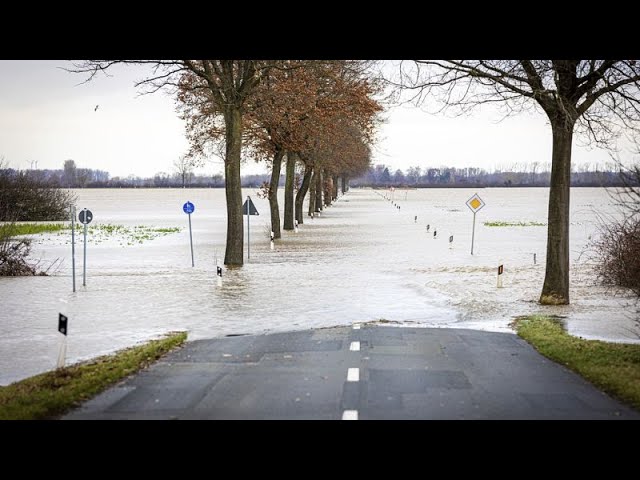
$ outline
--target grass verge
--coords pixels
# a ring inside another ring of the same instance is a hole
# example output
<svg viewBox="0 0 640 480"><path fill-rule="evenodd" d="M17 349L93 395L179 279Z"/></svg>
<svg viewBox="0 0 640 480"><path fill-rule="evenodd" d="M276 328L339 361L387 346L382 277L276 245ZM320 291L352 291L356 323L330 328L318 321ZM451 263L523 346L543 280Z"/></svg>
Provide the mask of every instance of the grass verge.
<svg viewBox="0 0 640 480"><path fill-rule="evenodd" d="M565 332L558 320L547 316L534 315L517 318L514 323L517 333L543 355L575 371L600 389L613 396L640 410L640 345L612 343L595 340L587 340L572 336Z"/></svg>
<svg viewBox="0 0 640 480"><path fill-rule="evenodd" d="M25 419L50 419L61 415L82 402L91 398L119 380L148 366L169 351L184 343L187 337L186 332L176 332L158 340L153 340L142 345L123 350L111 355L97 358L86 363L78 364L37 375L4 387L0 387L0 420Z"/></svg>

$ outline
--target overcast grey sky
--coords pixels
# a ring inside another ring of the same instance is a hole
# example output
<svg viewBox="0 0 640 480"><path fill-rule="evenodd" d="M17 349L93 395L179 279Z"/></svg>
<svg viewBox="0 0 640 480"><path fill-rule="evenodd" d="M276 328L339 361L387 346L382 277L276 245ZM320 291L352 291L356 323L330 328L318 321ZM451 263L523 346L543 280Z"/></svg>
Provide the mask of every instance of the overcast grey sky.
<svg viewBox="0 0 640 480"><path fill-rule="evenodd" d="M113 70L111 78L102 76L86 84L78 85L84 78L56 68L70 66L67 61L0 61L0 153L12 168L28 169L35 160L39 168L61 168L65 159L73 159L79 167L107 170L114 176L151 176L158 172L172 173L174 160L187 150L183 123L176 115L173 98L163 93L138 96L133 81L144 77L145 70L140 67L119 67ZM387 120L380 130L378 142L374 148L374 163L386 163L392 172L399 167L405 171L411 166L476 166L488 169L515 164L551 161L551 133L543 114L523 114L505 119L491 107L485 106L468 116L458 117L428 114L416 107L396 107L386 114ZM610 161L609 153L597 149L589 150L574 142L574 164L595 163L603 164ZM251 161L244 166L243 173L266 173L265 164ZM210 163L197 171L209 173L223 173L220 159L211 159L216 163Z"/></svg>

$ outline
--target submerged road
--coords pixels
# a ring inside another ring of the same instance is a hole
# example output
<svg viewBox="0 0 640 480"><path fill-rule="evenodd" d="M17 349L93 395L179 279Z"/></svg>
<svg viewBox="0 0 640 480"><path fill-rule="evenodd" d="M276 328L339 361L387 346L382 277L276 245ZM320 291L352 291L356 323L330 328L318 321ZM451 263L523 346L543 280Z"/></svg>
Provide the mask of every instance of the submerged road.
<svg viewBox="0 0 640 480"><path fill-rule="evenodd" d="M612 399L569 370L543 357L517 335L457 329L434 329L391 327L365 324L287 333L230 337L190 342L144 371L114 386L63 418L70 419L448 419L640 419L640 414Z"/></svg>

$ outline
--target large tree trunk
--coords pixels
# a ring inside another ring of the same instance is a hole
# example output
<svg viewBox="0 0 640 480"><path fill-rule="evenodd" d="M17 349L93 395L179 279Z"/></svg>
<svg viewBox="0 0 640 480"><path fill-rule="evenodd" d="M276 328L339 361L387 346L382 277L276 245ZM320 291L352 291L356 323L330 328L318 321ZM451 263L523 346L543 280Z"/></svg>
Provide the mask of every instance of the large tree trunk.
<svg viewBox="0 0 640 480"><path fill-rule="evenodd" d="M302 182L300 188L296 194L295 203L295 217L299 224L303 224L303 205L304 199L309 189L311 181L311 177L313 172L313 168L307 165L305 166L305 170Z"/></svg>
<svg viewBox="0 0 640 480"><path fill-rule="evenodd" d="M573 122L567 122L563 119L556 119L551 122L553 139L552 164L549 198L546 268L545 277L540 303L548 305L569 304L569 231L571 154L573 130Z"/></svg>
<svg viewBox="0 0 640 480"><path fill-rule="evenodd" d="M345 175L343 175L342 178L342 184L341 186L342 190L342 194L345 194L347 190L347 184L348 180L346 179L349 178Z"/></svg>
<svg viewBox="0 0 640 480"><path fill-rule="evenodd" d="M226 142L225 165L225 189L227 209L227 232L224 265L243 266L243 224L240 168L242 135L242 117L239 109L230 105L225 112Z"/></svg>
<svg viewBox="0 0 640 480"><path fill-rule="evenodd" d="M323 209L322 201L323 185L323 178L322 169L318 168L315 175L316 179L315 192L316 196L315 201L315 212L321 212Z"/></svg>
<svg viewBox="0 0 640 480"><path fill-rule="evenodd" d="M288 153L287 159L286 170L285 197L284 224L284 230L294 230L294 190L295 174L296 154L292 153Z"/></svg>
<svg viewBox="0 0 640 480"><path fill-rule="evenodd" d="M272 172L270 182L269 193L268 197L270 206L271 222L271 229L274 233L274 238L281 238L279 207L277 197L278 188L280 177L282 159L284 155L284 151L278 148L274 155Z"/></svg>
<svg viewBox="0 0 640 480"><path fill-rule="evenodd" d="M337 200L338 194L338 175L334 175L333 178L333 183L332 187L333 187L332 193L332 197L333 201Z"/></svg>
<svg viewBox="0 0 640 480"><path fill-rule="evenodd" d="M316 195L316 189L318 172L318 168L313 168L313 175L310 184L310 189L309 194L310 196L308 208L308 216L313 216L315 211Z"/></svg>

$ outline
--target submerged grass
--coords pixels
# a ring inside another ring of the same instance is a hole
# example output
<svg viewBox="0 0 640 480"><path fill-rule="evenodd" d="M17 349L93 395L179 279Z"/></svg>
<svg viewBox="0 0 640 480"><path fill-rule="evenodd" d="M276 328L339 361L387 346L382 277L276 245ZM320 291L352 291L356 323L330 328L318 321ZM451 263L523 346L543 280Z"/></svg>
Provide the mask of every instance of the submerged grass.
<svg viewBox="0 0 640 480"><path fill-rule="evenodd" d="M6 224L0 225L0 236L5 236L13 237L17 236L59 232L66 229L70 229L70 224L60 223L14 223L10 224Z"/></svg>
<svg viewBox="0 0 640 480"><path fill-rule="evenodd" d="M489 221L487 222L483 222L484 225L488 227L519 227L540 226L547 226L547 223L535 222L518 222L496 221Z"/></svg>
<svg viewBox="0 0 640 480"><path fill-rule="evenodd" d="M186 332L177 332L159 340L153 340L142 345L117 352L112 355L101 357L86 363L78 364L37 375L4 387L0 387L0 420L23 419L44 419L57 417L94 396L121 379L149 365L171 350L184 343L187 337Z"/></svg>
<svg viewBox="0 0 640 480"><path fill-rule="evenodd" d="M612 343L595 340L587 340L569 335L563 328L557 319L547 316L534 315L517 318L514 324L518 335L534 346L541 354L573 370L602 390L640 410L640 345Z"/></svg>

